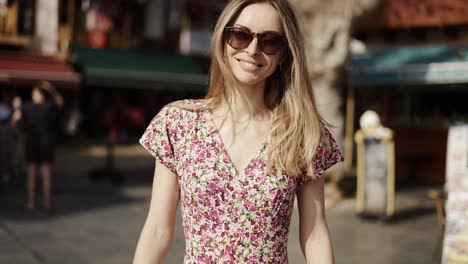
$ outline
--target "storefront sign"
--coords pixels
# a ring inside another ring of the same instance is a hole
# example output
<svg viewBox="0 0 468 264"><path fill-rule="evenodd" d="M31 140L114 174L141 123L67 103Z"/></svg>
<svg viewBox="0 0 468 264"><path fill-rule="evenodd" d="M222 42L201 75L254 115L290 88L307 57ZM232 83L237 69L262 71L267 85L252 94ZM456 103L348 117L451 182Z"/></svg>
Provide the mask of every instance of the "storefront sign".
<svg viewBox="0 0 468 264"><path fill-rule="evenodd" d="M371 140L366 140L364 147L365 149L365 169L364 167L365 183L364 194L366 211L380 214L384 214L387 200L388 156L388 145L379 141Z"/></svg>
<svg viewBox="0 0 468 264"><path fill-rule="evenodd" d="M442 263L446 264L453 263L468 263L468 124L451 126L448 135L447 151L446 174L446 185L448 193L448 199L446 205L446 221L443 250Z"/></svg>

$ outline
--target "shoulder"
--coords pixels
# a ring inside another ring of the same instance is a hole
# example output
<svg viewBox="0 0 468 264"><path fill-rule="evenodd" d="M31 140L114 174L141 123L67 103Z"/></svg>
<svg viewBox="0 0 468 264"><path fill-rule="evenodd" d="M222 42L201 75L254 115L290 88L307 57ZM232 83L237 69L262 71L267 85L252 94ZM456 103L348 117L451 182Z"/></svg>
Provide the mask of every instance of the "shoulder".
<svg viewBox="0 0 468 264"><path fill-rule="evenodd" d="M207 101L206 99L182 99L184 100L180 100L172 102L166 105L166 107L173 107L183 109L187 109L201 107L204 105L206 105Z"/></svg>
<svg viewBox="0 0 468 264"><path fill-rule="evenodd" d="M335 163L343 160L343 156L335 139L330 129L328 124L324 121L320 121L321 138L320 139L319 145L317 149L317 153L315 153L319 156L318 158L322 159L324 158Z"/></svg>
<svg viewBox="0 0 468 264"><path fill-rule="evenodd" d="M172 102L164 106L163 109L164 110L171 112L186 113L195 113L206 109L206 107L207 103L205 99L183 99L185 100L180 100Z"/></svg>
<svg viewBox="0 0 468 264"><path fill-rule="evenodd" d="M162 108L168 111L173 112L177 112L183 114L197 113L206 109L207 101L204 99L186 99L182 100L176 101L170 103Z"/></svg>
<svg viewBox="0 0 468 264"><path fill-rule="evenodd" d="M37 104L36 107L39 111L43 111L44 112L49 113L55 110L56 109L56 105L55 104L52 100L46 100L46 101L40 104Z"/></svg>
<svg viewBox="0 0 468 264"><path fill-rule="evenodd" d="M157 116L158 117L163 119L169 124L167 125L174 124L179 124L197 120L207 109L206 104L206 100L202 99L199 100L195 99L186 99L172 102L164 106L160 111Z"/></svg>
<svg viewBox="0 0 468 264"><path fill-rule="evenodd" d="M336 144L333 134L331 131L329 123L323 120L321 120L319 121L320 131L320 142L319 146L322 147L327 148L334 147L333 144Z"/></svg>
<svg viewBox="0 0 468 264"><path fill-rule="evenodd" d="M21 111L26 112L32 112L32 110L34 106L34 104L29 102L25 103L21 106L20 110L21 108Z"/></svg>

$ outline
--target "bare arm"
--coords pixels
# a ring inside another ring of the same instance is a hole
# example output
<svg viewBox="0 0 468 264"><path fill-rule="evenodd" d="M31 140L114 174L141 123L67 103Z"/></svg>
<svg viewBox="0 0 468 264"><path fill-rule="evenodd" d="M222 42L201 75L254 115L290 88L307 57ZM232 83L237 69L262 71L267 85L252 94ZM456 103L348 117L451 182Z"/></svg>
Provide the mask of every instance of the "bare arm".
<svg viewBox="0 0 468 264"><path fill-rule="evenodd" d="M58 91L56 88L51 85L44 85L43 88L44 89L48 91L51 95L54 101L54 102L59 109L61 109L62 108L64 104L64 100L62 96Z"/></svg>
<svg viewBox="0 0 468 264"><path fill-rule="evenodd" d="M329 234L324 212L324 182L322 178L307 183L298 191L297 196L299 214L300 242L301 248L306 259L307 264L317 263L324 264L330 264L334 263L332 243Z"/></svg>
<svg viewBox="0 0 468 264"><path fill-rule="evenodd" d="M14 109L11 120L11 124L14 126L18 124L18 123L22 118L21 104L22 105L21 99L19 96L15 96L13 99L13 109Z"/></svg>
<svg viewBox="0 0 468 264"><path fill-rule="evenodd" d="M148 215L138 242L133 262L135 264L145 264L143 263L159 264L163 262L164 257L167 253L172 243L173 238L175 217L179 198L179 186L177 176L162 164L156 161L153 185L150 207Z"/></svg>
<svg viewBox="0 0 468 264"><path fill-rule="evenodd" d="M52 95L55 103L59 109L63 107L64 103L64 99L63 99L62 95L55 90L51 92Z"/></svg>

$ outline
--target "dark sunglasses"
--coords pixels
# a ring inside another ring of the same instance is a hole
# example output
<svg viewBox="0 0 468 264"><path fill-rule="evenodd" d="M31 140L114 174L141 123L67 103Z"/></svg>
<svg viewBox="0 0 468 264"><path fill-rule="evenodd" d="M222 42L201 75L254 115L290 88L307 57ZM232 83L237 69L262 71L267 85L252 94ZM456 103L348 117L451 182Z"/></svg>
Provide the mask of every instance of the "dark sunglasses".
<svg viewBox="0 0 468 264"><path fill-rule="evenodd" d="M237 49L242 49L248 47L255 37L257 37L259 47L262 52L268 55L274 55L283 49L286 43L286 39L281 34L273 32L269 32L257 33L252 32L248 29L243 27L233 26L229 26L225 28L225 38L227 42L232 48Z"/></svg>

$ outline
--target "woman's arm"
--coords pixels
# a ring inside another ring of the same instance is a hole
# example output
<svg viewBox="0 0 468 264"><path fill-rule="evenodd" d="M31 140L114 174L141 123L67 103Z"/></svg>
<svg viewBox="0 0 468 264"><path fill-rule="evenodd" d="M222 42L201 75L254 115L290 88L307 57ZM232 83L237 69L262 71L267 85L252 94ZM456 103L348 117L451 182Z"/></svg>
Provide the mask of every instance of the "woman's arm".
<svg viewBox="0 0 468 264"><path fill-rule="evenodd" d="M48 90L50 93L53 99L56 106L60 109L64 106L64 100L61 94L52 86Z"/></svg>
<svg viewBox="0 0 468 264"><path fill-rule="evenodd" d="M324 182L322 178L321 178L307 182L297 193L297 198L299 213L299 223L300 245L306 260L307 264L317 263L324 264L330 264L334 263L332 243L329 234L324 212Z"/></svg>
<svg viewBox="0 0 468 264"><path fill-rule="evenodd" d="M12 116L10 121L11 125L15 126L18 125L18 121L19 123L23 116L23 114L21 109L22 107L22 101L20 97L19 96L15 96L12 101L13 111Z"/></svg>
<svg viewBox="0 0 468 264"><path fill-rule="evenodd" d="M133 262L135 264L143 264L145 263L158 264L163 262L164 257L167 253L172 243L173 238L175 217L179 198L179 186L177 176L157 160L155 167L153 186L150 207L148 215L138 242Z"/></svg>
<svg viewBox="0 0 468 264"><path fill-rule="evenodd" d="M51 95L54 102L56 106L60 109L62 108L64 104L64 100L62 96L58 91L50 82L46 81L43 81L40 83L40 87L44 89L46 91Z"/></svg>

